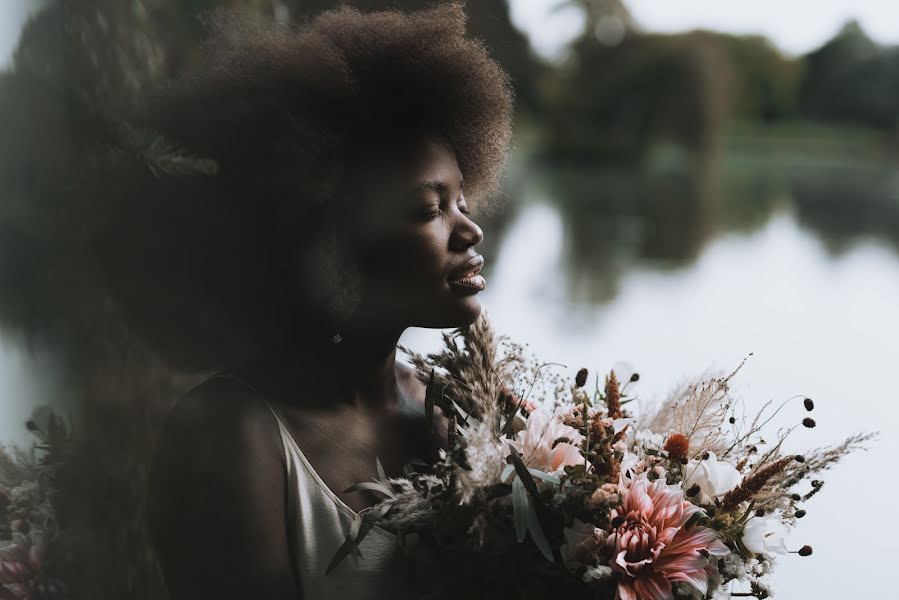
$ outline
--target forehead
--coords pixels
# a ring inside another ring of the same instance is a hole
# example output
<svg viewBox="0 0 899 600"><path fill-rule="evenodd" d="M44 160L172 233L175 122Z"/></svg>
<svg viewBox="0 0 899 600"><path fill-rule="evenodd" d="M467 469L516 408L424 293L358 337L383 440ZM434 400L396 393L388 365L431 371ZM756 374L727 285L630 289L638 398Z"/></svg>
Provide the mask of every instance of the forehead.
<svg viewBox="0 0 899 600"><path fill-rule="evenodd" d="M458 193L462 187L463 179L454 151L444 142L434 139L419 139L391 144L375 162L374 173L391 197L395 198L430 190Z"/></svg>

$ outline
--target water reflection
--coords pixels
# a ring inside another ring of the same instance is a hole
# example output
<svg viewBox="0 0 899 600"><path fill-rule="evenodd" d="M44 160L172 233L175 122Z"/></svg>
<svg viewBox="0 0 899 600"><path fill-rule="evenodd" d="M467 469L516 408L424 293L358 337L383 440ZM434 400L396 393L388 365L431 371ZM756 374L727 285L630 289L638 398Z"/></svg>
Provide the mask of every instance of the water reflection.
<svg viewBox="0 0 899 600"><path fill-rule="evenodd" d="M728 232L750 234L762 228L778 210L793 210L799 223L822 242L835 255L866 239L880 239L899 251L899 169L885 164L862 167L739 166L722 168L719 173L674 171L651 173L627 171L592 171L556 167L532 173L520 201L526 206L534 203L551 205L561 221L564 257L559 264L565 270L566 300L578 305L601 305L611 301L618 295L620 278L633 268L650 268L662 271L684 268L694 263L711 241Z"/></svg>

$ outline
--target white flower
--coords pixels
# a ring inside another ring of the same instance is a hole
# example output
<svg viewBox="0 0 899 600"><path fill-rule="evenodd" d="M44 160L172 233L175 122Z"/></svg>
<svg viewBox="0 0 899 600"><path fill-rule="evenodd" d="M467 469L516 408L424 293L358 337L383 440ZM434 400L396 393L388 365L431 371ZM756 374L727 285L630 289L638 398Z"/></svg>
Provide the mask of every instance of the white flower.
<svg viewBox="0 0 899 600"><path fill-rule="evenodd" d="M614 572L611 567L604 565L598 565L596 566L592 566L587 568L583 576L583 581L588 584L592 581L601 581L610 578Z"/></svg>
<svg viewBox="0 0 899 600"><path fill-rule="evenodd" d="M742 543L751 552L771 558L776 554L787 554L786 539L790 529L784 524L780 513L776 511L765 517L754 517L748 521L744 528Z"/></svg>
<svg viewBox="0 0 899 600"><path fill-rule="evenodd" d="M715 499L719 498L734 488L740 483L742 476L732 464L723 461L719 462L713 452L709 452L709 457L704 460L690 460L685 469L686 477L682 485L684 491L688 490L694 485L698 485L700 489L700 495L698 499L701 504L711 504Z"/></svg>
<svg viewBox="0 0 899 600"><path fill-rule="evenodd" d="M637 454L630 452L625 452L620 464L620 479L619 483L623 483L626 476L629 478L636 474L636 465L640 462L640 458Z"/></svg>
<svg viewBox="0 0 899 600"><path fill-rule="evenodd" d="M561 410L553 414L544 408L539 408L528 416L526 428L518 433L515 440L507 440L510 445L523 454L522 459L526 466L541 470L547 473L557 473L568 465L582 464L584 460L578 446L584 438L576 429L563 423ZM561 438L568 441L559 441Z"/></svg>
<svg viewBox="0 0 899 600"><path fill-rule="evenodd" d="M665 436L655 433L648 429L644 429L633 432L633 438L636 444L647 449L660 450L664 444Z"/></svg>

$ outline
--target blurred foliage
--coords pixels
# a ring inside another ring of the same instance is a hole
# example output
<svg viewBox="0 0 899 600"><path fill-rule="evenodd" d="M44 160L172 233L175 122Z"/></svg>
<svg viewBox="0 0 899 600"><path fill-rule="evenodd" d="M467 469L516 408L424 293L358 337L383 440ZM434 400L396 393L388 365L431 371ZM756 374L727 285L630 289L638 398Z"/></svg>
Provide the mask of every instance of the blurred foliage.
<svg viewBox="0 0 899 600"><path fill-rule="evenodd" d="M610 47L589 36L575 42L571 63L553 75L556 80L546 83L547 107L544 153L556 160L612 161L630 163L642 159L655 141L674 141L700 155L712 153L723 110L723 90L717 77L719 57L708 46L707 40L696 36L664 36L639 34L626 36L622 42Z"/></svg>
<svg viewBox="0 0 899 600"><path fill-rule="evenodd" d="M820 48L804 56L805 72L799 96L800 114L809 118L825 121L854 122L880 129L899 131L899 47L884 48L877 45L866 35L859 24L853 21L845 25L838 35Z"/></svg>
<svg viewBox="0 0 899 600"><path fill-rule="evenodd" d="M806 56L795 58L785 56L765 38L698 31L674 35L649 34L641 31L620 3L609 0L568 0L561 5L576 5L584 11L587 24L581 36L573 43L567 60L557 69L546 72L541 81L541 109L545 111L543 155L557 161L642 163L656 144L676 143L702 166L709 155L719 151L718 142L726 134L731 121L754 122L763 127L777 122L807 120L874 128L884 133L884 141L899 149L899 48L883 48L873 43L855 22L849 22L835 38Z"/></svg>

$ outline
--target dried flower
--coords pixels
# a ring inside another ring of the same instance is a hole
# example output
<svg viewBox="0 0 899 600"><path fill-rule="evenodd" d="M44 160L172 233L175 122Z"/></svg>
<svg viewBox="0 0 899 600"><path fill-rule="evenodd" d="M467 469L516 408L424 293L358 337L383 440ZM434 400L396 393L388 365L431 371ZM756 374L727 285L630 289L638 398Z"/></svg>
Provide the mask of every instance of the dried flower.
<svg viewBox="0 0 899 600"><path fill-rule="evenodd" d="M613 419L621 418L622 414L621 412L620 393L619 383L613 369L606 378L605 393L605 399L608 411L608 416Z"/></svg>
<svg viewBox="0 0 899 600"><path fill-rule="evenodd" d="M663 447L671 460L679 461L687 457L689 452L689 439L682 434L676 433L668 437Z"/></svg>
<svg viewBox="0 0 899 600"><path fill-rule="evenodd" d="M577 373L575 379L575 383L576 387L581 388L585 386L587 380L588 374L588 370L585 368L581 368Z"/></svg>
<svg viewBox="0 0 899 600"><path fill-rule="evenodd" d="M759 469L754 473L744 479L740 485L726 494L722 504L725 509L731 509L736 507L743 502L752 499L765 485L772 477L783 472L787 465L791 463L795 459L791 456L779 460L771 464Z"/></svg>

